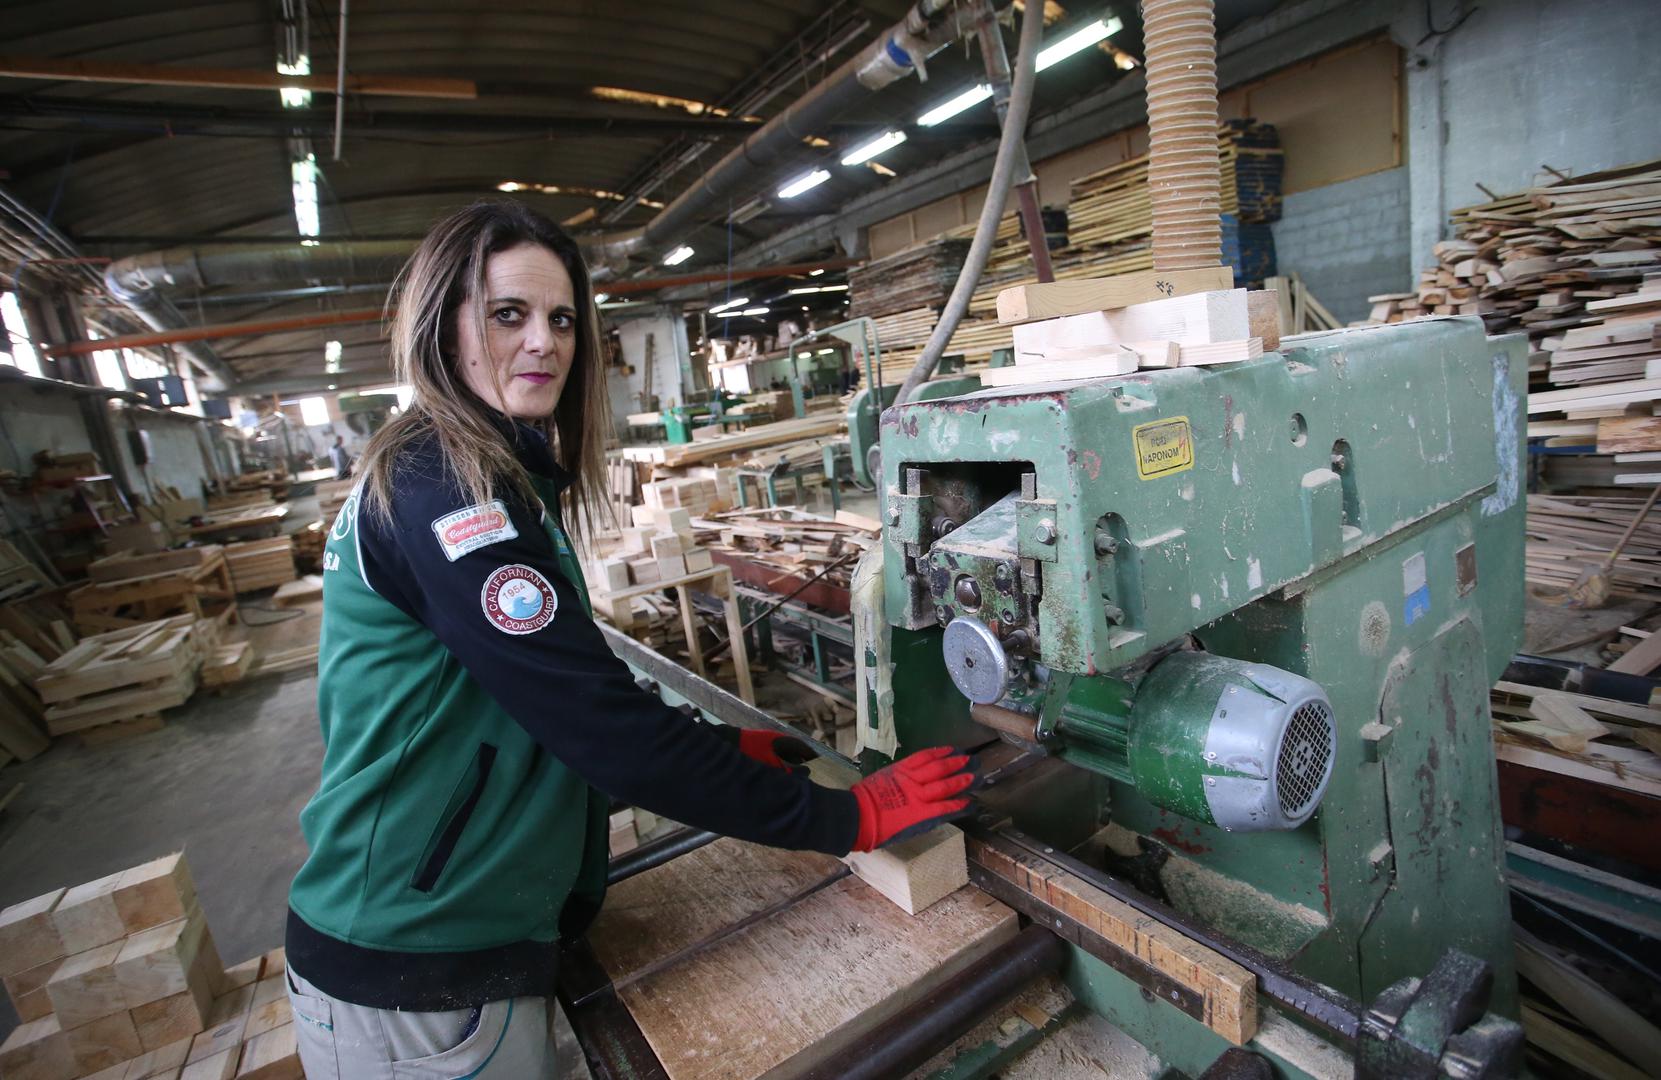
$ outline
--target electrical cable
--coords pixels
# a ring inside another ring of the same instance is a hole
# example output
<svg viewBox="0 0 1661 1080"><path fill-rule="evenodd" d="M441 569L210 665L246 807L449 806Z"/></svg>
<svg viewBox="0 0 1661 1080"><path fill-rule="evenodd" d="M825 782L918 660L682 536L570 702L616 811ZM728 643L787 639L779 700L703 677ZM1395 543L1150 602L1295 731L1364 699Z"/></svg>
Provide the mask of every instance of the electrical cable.
<svg viewBox="0 0 1661 1080"><path fill-rule="evenodd" d="M930 378L967 309L988 260L1004 210L1022 147L1035 81L1035 54L1044 23L1038 8L1029 6L1022 22L1015 72L991 180L972 244L955 287L922 354L902 384L894 402L901 405L913 399L922 384Z"/></svg>

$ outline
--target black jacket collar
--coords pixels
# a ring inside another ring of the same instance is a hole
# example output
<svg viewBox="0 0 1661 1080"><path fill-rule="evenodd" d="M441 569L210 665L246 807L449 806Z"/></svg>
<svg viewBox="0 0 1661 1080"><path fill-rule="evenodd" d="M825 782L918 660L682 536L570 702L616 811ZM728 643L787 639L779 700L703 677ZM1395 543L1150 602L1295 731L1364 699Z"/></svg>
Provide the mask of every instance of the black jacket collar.
<svg viewBox="0 0 1661 1080"><path fill-rule="evenodd" d="M561 493L573 482L573 478L556 462L548 439L540 429L528 423L508 417L502 413L492 410L489 415L492 421L508 442L520 464L530 473L551 481Z"/></svg>

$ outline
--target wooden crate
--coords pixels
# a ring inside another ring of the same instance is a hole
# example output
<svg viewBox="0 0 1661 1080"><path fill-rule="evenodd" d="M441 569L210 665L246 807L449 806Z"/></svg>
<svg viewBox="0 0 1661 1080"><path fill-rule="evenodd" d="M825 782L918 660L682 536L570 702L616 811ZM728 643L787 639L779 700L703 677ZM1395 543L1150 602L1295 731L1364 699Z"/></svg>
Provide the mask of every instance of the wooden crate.
<svg viewBox="0 0 1661 1080"><path fill-rule="evenodd" d="M194 691L204 656L216 646L220 622L186 615L89 637L47 667L35 679L36 692L46 704L45 717L49 734L62 735L112 723L139 720L184 703Z"/></svg>
<svg viewBox="0 0 1661 1080"><path fill-rule="evenodd" d="M221 547L208 546L142 555L122 553L93 563L88 569L92 581L69 594L76 628L86 634L126 628L185 613L199 617L215 614L232 606L234 599L231 576Z"/></svg>

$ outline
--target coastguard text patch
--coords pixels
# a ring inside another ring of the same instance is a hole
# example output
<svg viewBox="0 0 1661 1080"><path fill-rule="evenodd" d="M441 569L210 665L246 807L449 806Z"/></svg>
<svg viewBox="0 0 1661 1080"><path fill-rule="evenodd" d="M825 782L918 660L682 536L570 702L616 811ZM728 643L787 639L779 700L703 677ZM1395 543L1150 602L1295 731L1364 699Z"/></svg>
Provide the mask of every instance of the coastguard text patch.
<svg viewBox="0 0 1661 1080"><path fill-rule="evenodd" d="M486 503L467 507L434 520L432 528L448 560L453 562L472 551L502 541L516 538L518 534L501 499Z"/></svg>
<svg viewBox="0 0 1661 1080"><path fill-rule="evenodd" d="M551 584L539 571L522 564L508 564L500 567L488 576L481 591L481 606L486 617L501 631L514 635L529 634L541 629L551 622L557 609L557 596Z"/></svg>

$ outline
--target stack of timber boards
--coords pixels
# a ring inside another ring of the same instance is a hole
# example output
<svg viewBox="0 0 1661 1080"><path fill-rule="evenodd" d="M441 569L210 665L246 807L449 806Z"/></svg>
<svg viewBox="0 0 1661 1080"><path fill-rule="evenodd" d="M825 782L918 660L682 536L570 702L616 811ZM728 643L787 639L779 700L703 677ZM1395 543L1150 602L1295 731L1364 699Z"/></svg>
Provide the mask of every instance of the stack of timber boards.
<svg viewBox="0 0 1661 1080"><path fill-rule="evenodd" d="M1005 386L1099 378L1129 374L1141 369L1205 365L1246 360L1263 354L1265 335L1278 342L1278 330L1254 327L1254 315L1276 326L1279 314L1273 294L1231 288L1232 270L1221 267L1135 274L1115 278L1031 285L1005 290L998 298L999 318L1014 325L1015 365L982 371L982 385ZM1250 295L1262 298L1255 306Z"/></svg>
<svg viewBox="0 0 1661 1080"><path fill-rule="evenodd" d="M695 522L700 534L713 549L780 572L773 590L783 595L828 567L833 567L819 579L826 584L848 589L859 554L880 540L880 522L841 510L833 519L787 507L762 510L735 510Z"/></svg>
<svg viewBox="0 0 1661 1080"><path fill-rule="evenodd" d="M589 572L593 579L595 588L605 594L674 579L710 570L714 563L709 551L700 546L692 527L692 512L680 507L641 506L631 508L633 524L622 530L622 551L592 563ZM618 611L612 621L622 629L629 628L626 613Z"/></svg>
<svg viewBox="0 0 1661 1080"><path fill-rule="evenodd" d="M1603 559L1641 508L1646 499L1634 496L1562 496L1528 495L1527 510L1526 581L1549 590L1567 590L1583 569ZM1624 547L1610 571L1611 595L1661 603L1661 515L1651 515L1642 522Z"/></svg>
<svg viewBox="0 0 1661 1080"><path fill-rule="evenodd" d="M848 275L850 316L878 318L916 309L937 309L944 304L955 284L970 246L968 239L942 238L906 249L851 270Z"/></svg>
<svg viewBox="0 0 1661 1080"><path fill-rule="evenodd" d="M845 429L845 418L839 412L831 415L775 422L741 432L681 445L661 445L623 448L622 453L632 460L666 466L671 468L722 461L741 456L762 447L837 434Z"/></svg>
<svg viewBox="0 0 1661 1080"><path fill-rule="evenodd" d="M1649 796L1661 796L1661 710L1625 702L1501 681L1491 692L1496 754L1500 761L1575 777ZM1612 665L1609 670L1642 675L1661 665L1661 635L1653 634Z"/></svg>
<svg viewBox="0 0 1661 1080"><path fill-rule="evenodd" d="M225 556L228 563L236 592L243 593L269 588L296 580L297 576L292 538L285 536L272 539L230 544L225 547Z"/></svg>
<svg viewBox="0 0 1661 1080"><path fill-rule="evenodd" d="M298 1080L302 1076L285 985L282 949L227 969L222 962L201 909L182 852L69 889L58 889L0 912L0 974L23 1023L0 1046L0 1075L9 1080Z"/></svg>
<svg viewBox="0 0 1661 1080"><path fill-rule="evenodd" d="M42 670L35 680L35 690L46 705L45 718L49 733L58 736L111 724L141 723L146 730L159 726L158 712L187 702L197 685L197 675L206 654L216 647L218 620L182 616L88 637Z"/></svg>
<svg viewBox="0 0 1661 1080"><path fill-rule="evenodd" d="M1015 912L970 886L961 888L913 917L857 877L847 877L716 943L619 989L619 995L672 1080L741 1080L794 1077L857 1053L858 1042L879 1022L938 987L1017 932ZM724 839L616 885L587 938L613 984L757 912L798 894L840 868L839 860L813 853L781 851Z"/></svg>

